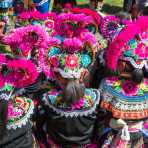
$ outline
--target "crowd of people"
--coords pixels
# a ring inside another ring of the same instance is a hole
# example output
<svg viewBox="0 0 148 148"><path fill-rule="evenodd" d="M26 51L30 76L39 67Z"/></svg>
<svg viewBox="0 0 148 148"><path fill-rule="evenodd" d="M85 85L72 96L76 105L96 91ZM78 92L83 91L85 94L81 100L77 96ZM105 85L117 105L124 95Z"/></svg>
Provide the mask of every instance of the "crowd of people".
<svg viewBox="0 0 148 148"><path fill-rule="evenodd" d="M59 12L59 7L50 11L52 1L42 0L34 0L26 4L24 1L18 0L14 1L10 0L2 0L0 3L0 148L148 148L148 26L147 5L146 1L142 3L138 3L134 1L132 9L128 10L124 6L126 12L121 12L116 15L103 15L97 10L76 7L76 1L63 1L67 3L63 6ZM103 1L99 0L99 7L103 7ZM54 5L59 5L56 0Z"/></svg>

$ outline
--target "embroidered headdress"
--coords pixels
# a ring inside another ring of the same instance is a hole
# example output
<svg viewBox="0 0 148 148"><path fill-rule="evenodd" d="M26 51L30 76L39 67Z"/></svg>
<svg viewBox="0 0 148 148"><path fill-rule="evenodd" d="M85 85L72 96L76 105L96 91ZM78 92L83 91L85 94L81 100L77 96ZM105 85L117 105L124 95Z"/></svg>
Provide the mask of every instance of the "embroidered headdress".
<svg viewBox="0 0 148 148"><path fill-rule="evenodd" d="M92 17L93 16L88 16L82 13L78 14L68 13L61 13L57 18L55 24L55 29L57 33L61 36L65 38L68 37L77 37L79 36L81 32L87 31L87 32L89 31L85 28L87 25L88 24L94 23L94 21Z"/></svg>
<svg viewBox="0 0 148 148"><path fill-rule="evenodd" d="M87 27L89 28L89 26L95 27L95 31L97 31L99 26L100 26L101 21L102 17L95 11L92 10L88 8L71 8L71 12L76 14L80 14L80 13L84 14L88 16L91 16L93 19L93 21L87 23L86 26Z"/></svg>
<svg viewBox="0 0 148 148"><path fill-rule="evenodd" d="M0 101L3 100L7 101L8 103L7 125L6 126L8 130L11 129L15 130L16 128L20 128L28 123L28 120L33 112L34 106L33 101L27 98L23 97L16 97L15 94L15 88L19 89L23 87L27 86L35 82L36 79L38 75L38 73L35 66L30 60L20 59L8 59L4 56L6 55L0 55L0 57L2 57L0 64L1 65L5 64L5 68L1 67L0 72Z"/></svg>
<svg viewBox="0 0 148 148"><path fill-rule="evenodd" d="M14 30L13 32L4 37L4 42L9 45L10 45L12 51L14 55L20 56L21 57L25 57L29 58L29 55L31 51L35 49L46 48L48 40L48 36L44 29L40 26L39 25L35 26L29 25L28 26L19 28Z"/></svg>
<svg viewBox="0 0 148 148"><path fill-rule="evenodd" d="M48 49L43 50L45 49L40 50L39 55L39 60L38 58L39 66L40 66L42 70L48 78L54 79L54 71L56 71L60 72L63 77L72 78L79 78L82 69L87 68L94 62L95 58L95 52L91 44L85 43L80 40L81 39L75 38L66 38L62 44L59 43L61 42L54 38L51 38L50 43L51 43Z"/></svg>
<svg viewBox="0 0 148 148"><path fill-rule="evenodd" d="M56 14L51 12L49 13L41 13L38 11L24 11L26 12L22 12L18 17L18 19L20 22L21 23L23 22L22 26L23 25L31 24L34 25L40 25L48 32L53 31L54 29L54 22L56 18Z"/></svg>
<svg viewBox="0 0 148 148"><path fill-rule="evenodd" d="M100 27L102 35L109 40L113 39L112 38L116 33L119 27L120 20L116 17L114 16L108 15L110 16L106 16L102 18L101 26Z"/></svg>
<svg viewBox="0 0 148 148"><path fill-rule="evenodd" d="M22 88L27 86L33 83L34 83L38 76L38 72L34 63L33 64L31 60L21 59L23 58L15 59L14 58L10 59L6 58L3 54L3 62L1 58L0 66L0 76L1 80L0 82L0 86L3 86L3 84L11 84L13 87L18 88ZM2 57L2 55L0 56L1 57Z"/></svg>
<svg viewBox="0 0 148 148"><path fill-rule="evenodd" d="M148 68L148 17L141 17L134 23L129 24L123 28L110 44L107 51L106 61L107 63L107 67L113 70L116 70L118 61L119 59L127 61L135 68L141 69L145 67L146 68Z"/></svg>

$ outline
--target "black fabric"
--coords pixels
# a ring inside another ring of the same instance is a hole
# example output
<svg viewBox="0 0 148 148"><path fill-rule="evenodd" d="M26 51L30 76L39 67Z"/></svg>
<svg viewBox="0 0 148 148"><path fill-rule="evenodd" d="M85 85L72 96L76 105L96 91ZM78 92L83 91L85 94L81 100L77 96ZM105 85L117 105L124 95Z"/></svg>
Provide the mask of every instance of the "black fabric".
<svg viewBox="0 0 148 148"><path fill-rule="evenodd" d="M3 139L4 140L0 139L0 148L33 148L33 141L34 143L32 135L31 127L30 123L27 123L27 125L22 127L23 128L18 128L15 130L11 129L13 130L7 130L5 135Z"/></svg>
<svg viewBox="0 0 148 148"><path fill-rule="evenodd" d="M61 116L49 108L47 108L46 113L47 127L47 131L49 135L54 142L59 145L61 145L64 147L69 145L69 146L73 145L77 145L90 144L94 138L95 126L97 115L97 113L95 112L86 116L70 117Z"/></svg>

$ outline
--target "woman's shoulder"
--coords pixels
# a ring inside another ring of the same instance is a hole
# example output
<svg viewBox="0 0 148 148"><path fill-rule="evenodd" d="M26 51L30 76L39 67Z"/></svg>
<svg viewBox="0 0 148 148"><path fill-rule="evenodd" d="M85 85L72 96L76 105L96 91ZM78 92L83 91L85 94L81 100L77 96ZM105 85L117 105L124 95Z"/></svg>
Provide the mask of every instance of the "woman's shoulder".
<svg viewBox="0 0 148 148"><path fill-rule="evenodd" d="M17 97L9 103L8 108L8 116L7 129L9 129L7 130L20 128L24 126L28 123L30 117L33 113L34 108L34 104L32 100L28 98L24 97Z"/></svg>

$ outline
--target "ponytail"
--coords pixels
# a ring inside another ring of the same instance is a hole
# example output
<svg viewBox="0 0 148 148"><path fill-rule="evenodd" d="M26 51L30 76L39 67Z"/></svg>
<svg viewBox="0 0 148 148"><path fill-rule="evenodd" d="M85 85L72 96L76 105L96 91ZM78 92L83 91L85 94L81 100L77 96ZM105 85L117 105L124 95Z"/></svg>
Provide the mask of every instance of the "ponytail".
<svg viewBox="0 0 148 148"><path fill-rule="evenodd" d="M81 97L82 98L84 96L85 92L85 88L84 84L80 84L75 81L77 80L71 79L69 80L68 81L68 82L64 90L64 96L66 102L68 102L66 103L70 105L71 104L79 101Z"/></svg>

